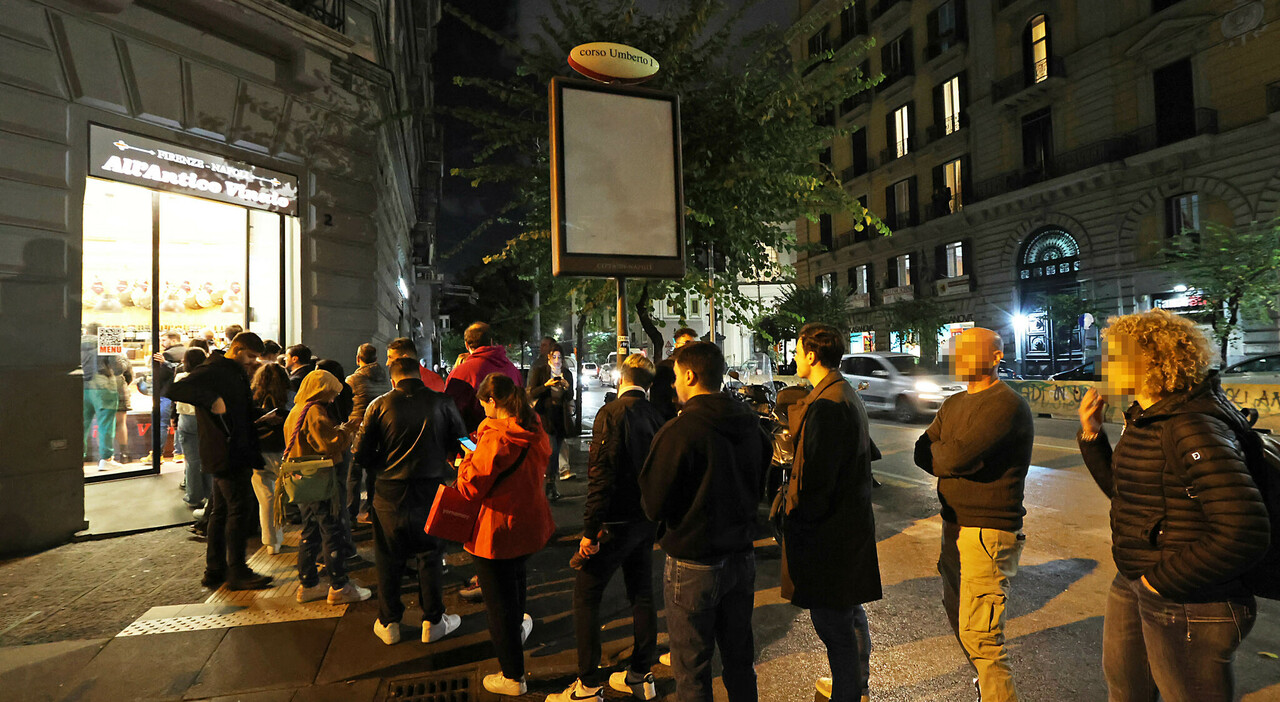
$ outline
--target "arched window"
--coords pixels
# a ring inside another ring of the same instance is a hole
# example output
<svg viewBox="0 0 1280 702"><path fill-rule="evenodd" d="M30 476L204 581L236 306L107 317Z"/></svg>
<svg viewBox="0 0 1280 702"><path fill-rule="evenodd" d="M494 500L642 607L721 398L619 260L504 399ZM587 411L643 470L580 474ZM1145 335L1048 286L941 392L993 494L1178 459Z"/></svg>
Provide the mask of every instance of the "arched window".
<svg viewBox="0 0 1280 702"><path fill-rule="evenodd" d="M1032 18L1027 25L1023 37L1024 72L1027 86L1046 80L1050 74L1050 55L1048 22L1046 15L1041 14Z"/></svg>
<svg viewBox="0 0 1280 702"><path fill-rule="evenodd" d="M1019 280L1024 281L1034 281L1040 279L1066 277L1073 279L1080 266L1080 252L1078 244L1072 235L1062 229L1054 228L1047 228L1041 230L1028 239L1024 245L1019 261Z"/></svg>

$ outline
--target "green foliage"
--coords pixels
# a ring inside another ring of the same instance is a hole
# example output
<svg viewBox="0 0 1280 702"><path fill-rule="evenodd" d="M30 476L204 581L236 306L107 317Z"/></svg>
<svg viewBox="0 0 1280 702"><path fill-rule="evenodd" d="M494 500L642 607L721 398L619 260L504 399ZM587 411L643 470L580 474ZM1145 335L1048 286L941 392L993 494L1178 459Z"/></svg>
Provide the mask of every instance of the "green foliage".
<svg viewBox="0 0 1280 702"><path fill-rule="evenodd" d="M811 323L823 323L836 327L844 336L851 330L846 306L850 289L838 286L826 294L818 286L790 287L785 289L775 312L759 318L753 326L759 339L769 346L784 340L796 339L802 326Z"/></svg>
<svg viewBox="0 0 1280 702"><path fill-rule="evenodd" d="M1061 331L1068 331L1075 330L1078 326L1080 316L1087 313L1093 315L1096 320L1102 315L1096 303L1076 294L1056 294L1044 296L1043 307L1046 316L1051 322L1054 329Z"/></svg>
<svg viewBox="0 0 1280 702"><path fill-rule="evenodd" d="M925 297L893 303L880 308L879 313L890 330L900 332L903 344L920 345L922 363L933 363L937 361L938 333L947 322L947 310L936 298Z"/></svg>
<svg viewBox="0 0 1280 702"><path fill-rule="evenodd" d="M1225 365L1229 339L1240 323L1242 313L1263 318L1276 311L1276 299L1280 294L1280 219L1233 227L1210 221L1198 233L1186 231L1175 237L1162 251L1165 269L1174 273L1204 301L1204 311L1198 315L1201 321L1210 325L1219 347L1221 360Z"/></svg>
<svg viewBox="0 0 1280 702"><path fill-rule="evenodd" d="M734 38L744 7L733 12L724 0L693 0L667 3L654 13L640 9L633 0L551 0L538 33L522 46L497 35L446 5L446 9L514 55L516 74L500 80L457 77L455 83L485 92L496 108L460 108L453 113L479 130L472 164L451 172L474 183L508 183L515 195L472 235L500 222L515 225L521 233L485 261L511 261L543 294L543 300L564 299L576 291L581 309L594 310L613 304L614 285L600 280L554 280L549 277L550 189L547 85L553 76L571 74L565 59L573 46L592 41L613 41L635 46L657 58L662 70L646 86L676 93L680 98L688 274L683 280L635 282L629 293L656 348L662 348L661 335L649 311L649 302L666 299L681 305L686 294L714 297L723 319L749 324L759 312L750 298L740 293L736 282L788 276L791 272L773 270L769 251L796 249L795 237L783 223L818 219L819 213L851 212L858 223L888 231L842 188L837 174L818 165L818 153L848 129L819 125L820 118L846 98L872 85L879 77L861 75L855 68L875 41L848 44L838 50L793 65L789 45L794 39L808 37L849 3L839 3L781 34L772 28ZM698 263L699 254L713 244L720 262L713 276ZM816 64L813 70L802 78L800 72Z"/></svg>
<svg viewBox="0 0 1280 702"><path fill-rule="evenodd" d="M616 333L608 332L593 332L586 335L586 342L587 352L585 360L591 360L598 363L605 363L609 353L616 351L617 345Z"/></svg>

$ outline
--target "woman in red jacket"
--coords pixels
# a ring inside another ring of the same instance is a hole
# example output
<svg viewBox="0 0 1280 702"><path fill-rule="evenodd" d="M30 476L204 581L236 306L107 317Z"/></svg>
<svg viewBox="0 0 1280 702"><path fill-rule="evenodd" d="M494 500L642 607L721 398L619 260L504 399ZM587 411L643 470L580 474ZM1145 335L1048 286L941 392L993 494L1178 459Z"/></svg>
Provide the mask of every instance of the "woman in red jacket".
<svg viewBox="0 0 1280 702"><path fill-rule="evenodd" d="M486 676L482 683L489 692L506 695L521 695L527 691L524 674L523 643L532 629L532 618L524 613L526 594L526 559L543 547L552 535L554 525L543 485L550 452L549 440L530 404L523 388L501 372L485 376L476 393L485 416L477 431L476 450L466 455L460 467L457 488L467 498L481 502L475 533L463 548L474 557L489 622L489 631L503 672Z"/></svg>

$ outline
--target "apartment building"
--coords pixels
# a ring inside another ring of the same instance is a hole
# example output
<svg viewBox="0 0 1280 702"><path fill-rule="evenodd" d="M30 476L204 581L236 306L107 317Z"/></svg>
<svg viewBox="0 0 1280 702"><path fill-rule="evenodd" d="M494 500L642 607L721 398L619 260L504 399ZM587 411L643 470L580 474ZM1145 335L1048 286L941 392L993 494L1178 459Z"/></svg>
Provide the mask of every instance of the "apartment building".
<svg viewBox="0 0 1280 702"><path fill-rule="evenodd" d="M1278 0L878 0L848 7L792 48L798 59L833 51L838 69L885 75L879 86L843 102L830 118L857 130L822 154L849 192L889 225L894 235L882 238L841 216L797 224L799 240L821 245L821 251L800 254L797 284L848 285L856 344L881 350L903 347L901 336L885 325L884 305L930 296L945 308L953 330L974 324L999 330L1006 340L1006 354L1035 376L1081 363L1097 337L1075 325L1058 330L1042 311L1046 295L1071 294L1116 314L1161 307L1187 313L1201 303L1186 284L1160 269L1156 253L1168 236L1210 221L1236 226L1280 216L1280 8ZM1280 349L1280 336L1272 320L1250 320L1232 356ZM832 13L841 2L800 0L798 23ZM876 45L855 61L854 49L873 36Z"/></svg>

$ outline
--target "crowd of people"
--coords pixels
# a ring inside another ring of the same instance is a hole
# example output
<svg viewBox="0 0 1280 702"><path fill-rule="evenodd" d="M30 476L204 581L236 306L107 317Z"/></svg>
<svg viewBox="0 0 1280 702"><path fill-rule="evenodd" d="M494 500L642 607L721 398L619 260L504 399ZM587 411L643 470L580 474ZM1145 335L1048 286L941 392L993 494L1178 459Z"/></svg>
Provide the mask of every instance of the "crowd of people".
<svg viewBox="0 0 1280 702"><path fill-rule="evenodd" d="M444 379L420 364L411 340L399 339L388 345L384 369L371 343L357 348L357 370L344 379L340 363L313 359L305 346L291 346L276 359L256 334L240 331L222 354L187 348L179 363L159 353L176 371L167 391L188 456L187 499L193 505L208 496L205 586L247 590L271 585L246 565L245 517L256 492L264 546L279 551L284 510L296 508L302 526L296 599L343 604L372 596L347 576L354 524L372 524L379 607L373 634L389 646L402 640L401 578L416 570L424 642L437 642L458 628L461 618L446 611L442 590L443 542L425 530L439 488L448 483L477 507L475 526L462 547L471 557L500 671L484 677L484 688L499 695L528 692L523 646L535 623L526 610L529 557L545 547L555 528L549 503L559 497L559 448L571 431L573 379L552 339L526 381L482 322L465 331L467 354ZM880 457L861 398L838 370L845 343L835 328L810 323L798 333L795 373L809 385L785 413L794 458L776 495L765 495L774 446L754 409L720 390L726 362L719 348L681 329L672 357L656 364L641 354L622 358L617 396L597 412L590 442L583 532L572 560L578 678L547 701L602 700L605 685L643 700L655 699L654 663L671 665L681 701L712 700L712 657L719 650L723 684L732 702L758 699L752 626L761 502L773 497L770 518L783 553L781 596L808 612L826 651L832 676L817 681L818 690L836 702L870 700L870 625L864 604L883 598L872 505L872 462ZM1106 606L1103 668L1112 701L1214 702L1233 698L1232 657L1256 618L1256 600L1241 578L1270 546L1270 524L1265 503L1249 472L1243 437L1250 430L1209 369L1209 344L1191 322L1159 310L1112 319L1103 364L1106 393L1090 392L1081 404L1079 443L1087 468L1110 501L1116 575ZM994 331L975 327L955 339L953 370L968 389L948 398L915 445L914 462L936 478L942 525L938 564L943 612L973 670L977 699L998 702L1019 699L1004 634L1010 588L1025 545L1023 498L1036 427L1026 401L997 377L1003 342ZM601 669L601 602L606 586L619 570L631 605L634 645L624 670ZM327 498L294 505L280 498L282 465L321 456L336 474ZM1135 398L1124 414L1125 430L1113 447L1102 424L1104 396ZM660 580L671 653L657 656L658 611L653 554L655 543L666 556Z"/></svg>

